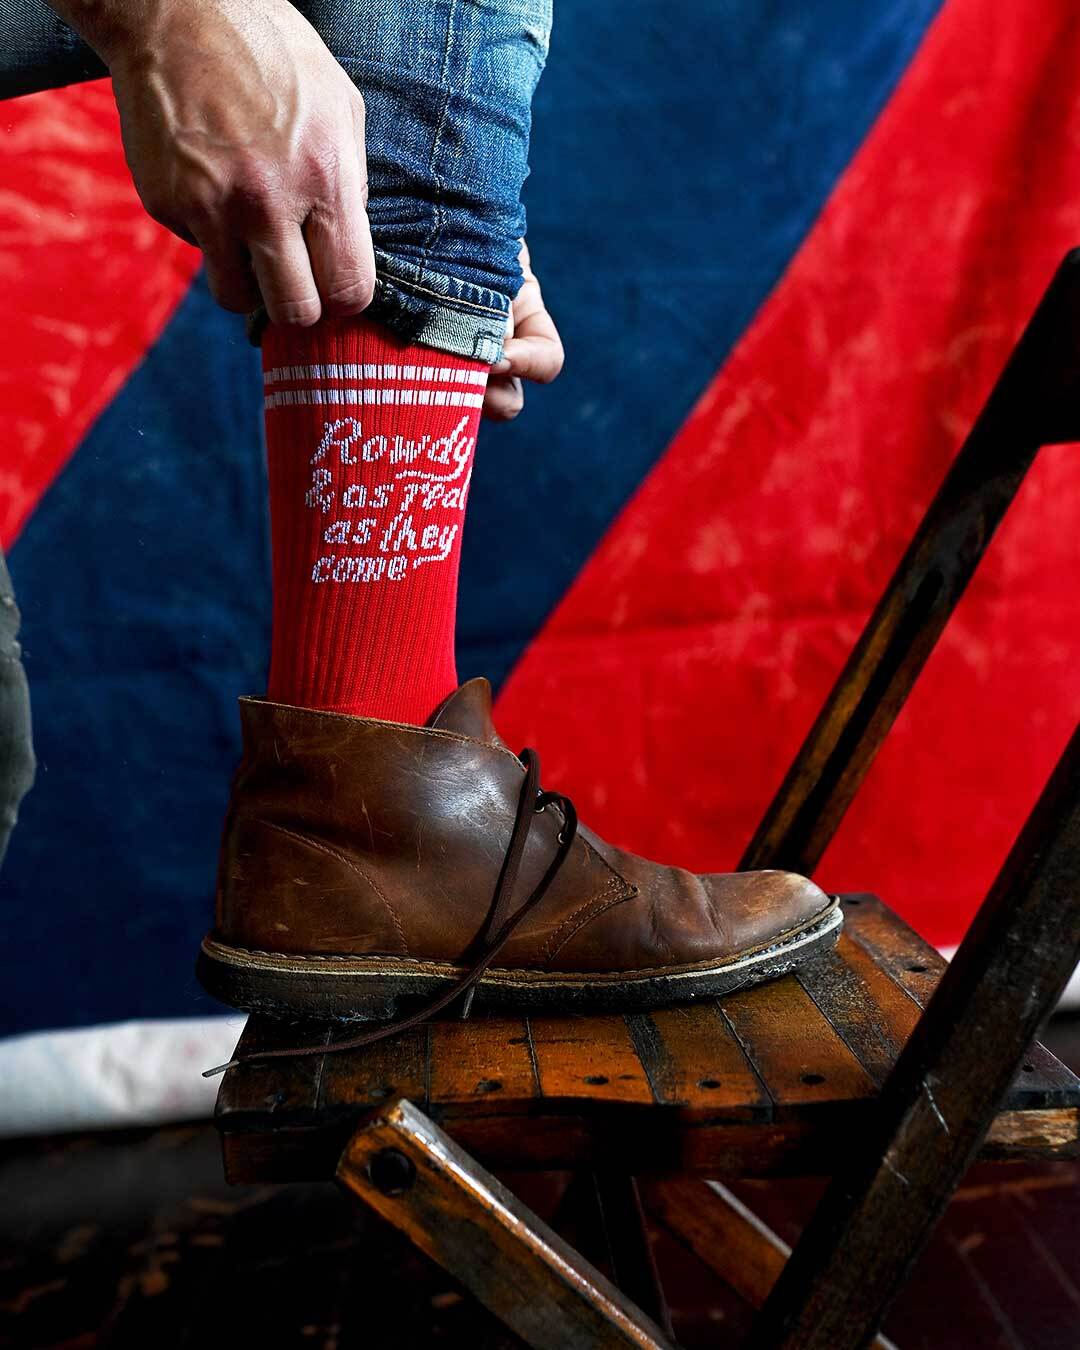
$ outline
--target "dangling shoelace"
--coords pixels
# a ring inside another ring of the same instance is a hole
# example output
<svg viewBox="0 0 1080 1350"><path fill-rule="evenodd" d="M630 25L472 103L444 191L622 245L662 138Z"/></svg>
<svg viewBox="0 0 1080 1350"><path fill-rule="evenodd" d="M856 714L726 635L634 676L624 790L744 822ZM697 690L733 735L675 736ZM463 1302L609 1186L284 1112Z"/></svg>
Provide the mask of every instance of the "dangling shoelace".
<svg viewBox="0 0 1080 1350"><path fill-rule="evenodd" d="M204 1077L214 1076L243 1063L316 1054L335 1053L367 1046L426 1022L464 994L462 1018L469 1016L476 985L521 922L539 905L570 851L577 831L577 815L571 799L561 793L539 789L539 757L535 751L525 747L519 756L526 771L516 810L515 819L486 922L476 941L481 952L471 967L448 991L408 1017L344 1040L323 1044L250 1052L203 1072ZM558 836L558 850L530 897L511 915L507 915L533 821L550 803L560 806L565 820Z"/></svg>

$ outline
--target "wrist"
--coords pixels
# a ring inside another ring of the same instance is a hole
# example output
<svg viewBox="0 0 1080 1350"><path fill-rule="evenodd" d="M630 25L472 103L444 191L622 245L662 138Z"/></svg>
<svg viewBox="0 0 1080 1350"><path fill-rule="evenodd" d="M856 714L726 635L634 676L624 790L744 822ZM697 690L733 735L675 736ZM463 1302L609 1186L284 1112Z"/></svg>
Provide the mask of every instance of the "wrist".
<svg viewBox="0 0 1080 1350"><path fill-rule="evenodd" d="M153 45L149 36L160 21L162 9L168 4L168 0L49 0L50 4L101 58L112 71L115 63L133 59L138 60L150 53Z"/></svg>

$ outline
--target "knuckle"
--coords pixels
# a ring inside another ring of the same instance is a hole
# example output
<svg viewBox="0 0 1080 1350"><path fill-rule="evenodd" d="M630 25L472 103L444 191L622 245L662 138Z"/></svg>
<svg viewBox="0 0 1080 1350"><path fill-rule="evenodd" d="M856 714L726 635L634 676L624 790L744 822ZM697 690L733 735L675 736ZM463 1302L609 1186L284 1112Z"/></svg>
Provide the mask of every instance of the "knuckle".
<svg viewBox="0 0 1080 1350"><path fill-rule="evenodd" d="M228 195L227 210L230 216L245 223L265 223L277 215L281 197L280 176L267 166L256 160L249 160L242 163L232 181Z"/></svg>
<svg viewBox="0 0 1080 1350"><path fill-rule="evenodd" d="M316 297L305 297L297 299L278 300L268 306L269 316L274 323L290 326L309 327L318 322L321 315L321 301Z"/></svg>
<svg viewBox="0 0 1080 1350"><path fill-rule="evenodd" d="M305 190L315 199L314 206L318 207L335 196L335 187L340 178L341 164L341 156L337 146L329 141L311 147L304 165Z"/></svg>
<svg viewBox="0 0 1080 1350"><path fill-rule="evenodd" d="M205 177L193 180L189 178L178 184L174 192L174 199L177 209L187 217L193 219L208 218L218 214L224 197L220 184Z"/></svg>
<svg viewBox="0 0 1080 1350"><path fill-rule="evenodd" d="M326 307L340 314L359 312L370 304L374 296L375 280L373 276L366 272L352 276L339 276L328 286L323 297Z"/></svg>

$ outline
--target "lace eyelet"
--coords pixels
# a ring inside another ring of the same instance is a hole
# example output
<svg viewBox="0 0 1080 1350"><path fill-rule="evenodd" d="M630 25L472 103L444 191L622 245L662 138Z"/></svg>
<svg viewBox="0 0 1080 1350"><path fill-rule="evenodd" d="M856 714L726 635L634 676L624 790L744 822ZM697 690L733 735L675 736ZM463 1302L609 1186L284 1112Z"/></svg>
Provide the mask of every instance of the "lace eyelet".
<svg viewBox="0 0 1080 1350"><path fill-rule="evenodd" d="M557 836L557 842L561 845L567 842L564 830L560 830Z"/></svg>

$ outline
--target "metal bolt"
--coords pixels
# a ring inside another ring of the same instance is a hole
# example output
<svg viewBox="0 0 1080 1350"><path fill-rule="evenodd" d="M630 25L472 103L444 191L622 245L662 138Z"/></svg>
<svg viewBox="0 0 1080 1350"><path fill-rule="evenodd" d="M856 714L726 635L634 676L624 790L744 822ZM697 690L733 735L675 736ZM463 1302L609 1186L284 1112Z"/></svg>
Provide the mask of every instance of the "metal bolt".
<svg viewBox="0 0 1080 1350"><path fill-rule="evenodd" d="M415 1179L416 1170L413 1161L400 1151L392 1148L386 1148L374 1155L368 1165L368 1176L373 1185L386 1195L393 1196L401 1195L410 1189Z"/></svg>

